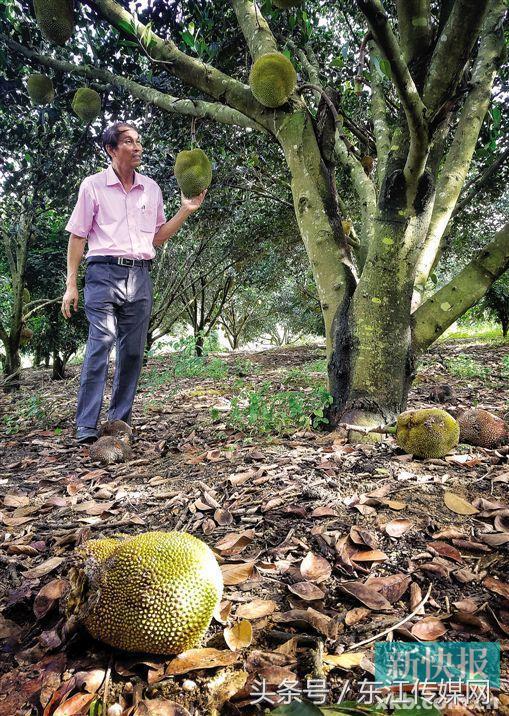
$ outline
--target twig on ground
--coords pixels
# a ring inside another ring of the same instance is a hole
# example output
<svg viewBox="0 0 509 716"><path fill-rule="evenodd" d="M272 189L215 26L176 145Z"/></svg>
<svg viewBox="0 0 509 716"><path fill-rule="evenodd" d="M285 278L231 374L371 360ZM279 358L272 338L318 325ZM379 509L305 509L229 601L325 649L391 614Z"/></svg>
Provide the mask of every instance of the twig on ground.
<svg viewBox="0 0 509 716"><path fill-rule="evenodd" d="M422 606L428 601L431 593L432 585L430 584L427 592L412 612L399 622L395 624L367 639L352 645L349 647L349 651L368 644L379 639L400 627L407 622L417 614Z"/></svg>

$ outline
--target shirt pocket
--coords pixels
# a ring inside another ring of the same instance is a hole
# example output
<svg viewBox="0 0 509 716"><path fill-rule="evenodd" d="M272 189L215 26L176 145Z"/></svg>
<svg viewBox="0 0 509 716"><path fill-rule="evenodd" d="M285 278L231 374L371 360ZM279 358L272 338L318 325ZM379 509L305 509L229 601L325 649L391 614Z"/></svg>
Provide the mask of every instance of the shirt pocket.
<svg viewBox="0 0 509 716"><path fill-rule="evenodd" d="M140 208L139 217L139 224L141 231L155 233L156 217L156 213L153 207L148 206Z"/></svg>

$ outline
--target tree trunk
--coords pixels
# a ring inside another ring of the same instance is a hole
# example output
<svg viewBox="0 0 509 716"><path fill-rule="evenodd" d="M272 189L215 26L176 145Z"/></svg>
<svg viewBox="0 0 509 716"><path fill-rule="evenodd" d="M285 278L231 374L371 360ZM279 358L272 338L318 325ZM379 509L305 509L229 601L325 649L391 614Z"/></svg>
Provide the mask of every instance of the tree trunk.
<svg viewBox="0 0 509 716"><path fill-rule="evenodd" d="M14 392L20 389L21 379L20 381L21 361L19 352L17 349L13 349L10 343L4 344L6 354L3 363L3 370L4 382L3 391L6 393Z"/></svg>
<svg viewBox="0 0 509 716"><path fill-rule="evenodd" d="M506 337L507 337L509 326L509 316L506 316L501 318L502 330L504 339Z"/></svg>
<svg viewBox="0 0 509 716"><path fill-rule="evenodd" d="M195 350L196 354L198 357L202 357L203 355L204 341L204 337L202 333L199 333L199 334L195 336Z"/></svg>
<svg viewBox="0 0 509 716"><path fill-rule="evenodd" d="M65 363L58 352L59 351L53 351L52 376L52 380L63 380L66 378L65 371Z"/></svg>

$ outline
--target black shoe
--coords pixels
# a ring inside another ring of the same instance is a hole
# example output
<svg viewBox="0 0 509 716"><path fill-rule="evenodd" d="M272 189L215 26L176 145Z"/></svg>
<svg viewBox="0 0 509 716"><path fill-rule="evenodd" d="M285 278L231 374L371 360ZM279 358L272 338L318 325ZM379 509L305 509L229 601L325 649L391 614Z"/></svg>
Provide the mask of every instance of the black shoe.
<svg viewBox="0 0 509 716"><path fill-rule="evenodd" d="M93 429L89 428L77 427L76 439L78 444L93 444L97 439L97 432Z"/></svg>

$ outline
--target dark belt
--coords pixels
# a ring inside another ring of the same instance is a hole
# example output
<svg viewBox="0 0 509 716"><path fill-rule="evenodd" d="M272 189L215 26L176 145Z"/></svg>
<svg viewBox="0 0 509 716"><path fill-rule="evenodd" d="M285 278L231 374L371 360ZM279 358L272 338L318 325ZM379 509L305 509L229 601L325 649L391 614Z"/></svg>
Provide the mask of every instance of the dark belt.
<svg viewBox="0 0 509 716"><path fill-rule="evenodd" d="M151 260L143 260L124 257L117 257L101 256L99 257L92 257L87 260L87 265L95 263L101 263L114 264L126 267L133 267L135 266L146 267L151 270L153 261Z"/></svg>

